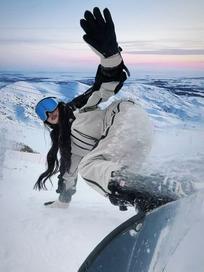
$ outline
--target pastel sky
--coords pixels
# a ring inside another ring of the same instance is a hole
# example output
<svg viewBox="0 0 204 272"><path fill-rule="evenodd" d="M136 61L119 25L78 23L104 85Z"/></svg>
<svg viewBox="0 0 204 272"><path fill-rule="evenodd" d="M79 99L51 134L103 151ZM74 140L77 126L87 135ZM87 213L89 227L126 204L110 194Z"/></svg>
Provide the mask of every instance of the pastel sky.
<svg viewBox="0 0 204 272"><path fill-rule="evenodd" d="M62 0L0 0L0 70L33 71L83 71L95 69L98 63L98 59L88 46L84 43L82 38L83 32L80 27L79 21L86 9L91 9L95 6L102 8L108 7L111 11L115 24L119 44L123 49L123 54L126 64L136 70L150 71L155 70L161 70L188 71L200 74L204 72L204 0L109 0L96 1Z"/></svg>

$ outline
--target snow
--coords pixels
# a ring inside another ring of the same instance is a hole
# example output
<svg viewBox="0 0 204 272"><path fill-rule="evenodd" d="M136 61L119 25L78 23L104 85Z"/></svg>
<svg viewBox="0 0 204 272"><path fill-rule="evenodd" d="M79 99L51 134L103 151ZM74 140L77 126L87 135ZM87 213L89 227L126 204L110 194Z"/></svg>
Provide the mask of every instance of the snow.
<svg viewBox="0 0 204 272"><path fill-rule="evenodd" d="M201 191L196 194L188 198L182 200L176 208L176 212L169 225L162 229L157 242L148 272L163 271L169 272L172 271L180 272L178 271L190 272L192 271L203 272L204 262L202 255L202 250L204 246L204 241L202 238L202 229L204 225L204 213L203 209L204 201L204 192Z"/></svg>
<svg viewBox="0 0 204 272"><path fill-rule="evenodd" d="M43 165L43 159L41 155L35 155L19 152L7 151L4 167L4 177L1 182L0 205L1 209L0 220L1 221L0 230L1 249L0 250L0 271L10 272L35 271L61 271L77 271L77 269L97 243L101 241L104 236L125 220L134 214L133 210L126 213L122 213L115 207L110 205L107 200L101 197L80 180L79 181L77 193L68 209L56 209L43 206L43 202L56 199L56 195L55 190L50 188L45 192L37 192L32 190L33 185Z"/></svg>
<svg viewBox="0 0 204 272"><path fill-rule="evenodd" d="M56 271L61 272L75 272L96 245L111 231L120 224L135 214L134 209L130 209L126 212L119 211L117 207L112 206L109 201L93 190L79 177L77 191L68 209L57 209L46 207L42 204L46 201L55 200L57 196L55 192L57 180L53 179L53 187L48 185L48 191L37 192L33 190L33 186L38 176L44 169L46 153L49 147L49 135L35 115L33 108L37 100L46 95L55 95L68 100L75 95L86 90L91 79L83 75L40 75L7 75L1 75L0 124L0 161L1 165L0 172L0 271L9 272L27 271L32 272ZM119 96L132 98L139 101L148 113L154 125L154 144L151 152L141 171L143 173L162 173L168 176L172 175L184 179L188 178L199 184L203 183L204 171L203 167L204 155L204 128L203 124L204 116L203 79L165 79L165 85L171 86L171 90L155 84L152 79L138 80L133 80L126 84ZM202 255L202 244L199 240L204 224L204 219L192 229L192 233L188 237L197 256ZM176 95L175 90L179 84L186 87L186 94L190 92L188 88L193 86L195 95L197 89L200 96L193 95ZM20 152L18 148L18 142L29 146L38 153L30 153ZM173 257L180 270L173 269L168 271L192 271L183 269L179 253ZM186 258L190 258L189 251L186 250ZM189 246L189 241L181 246ZM72 90L66 94L65 89ZM198 266L196 271L201 271Z"/></svg>

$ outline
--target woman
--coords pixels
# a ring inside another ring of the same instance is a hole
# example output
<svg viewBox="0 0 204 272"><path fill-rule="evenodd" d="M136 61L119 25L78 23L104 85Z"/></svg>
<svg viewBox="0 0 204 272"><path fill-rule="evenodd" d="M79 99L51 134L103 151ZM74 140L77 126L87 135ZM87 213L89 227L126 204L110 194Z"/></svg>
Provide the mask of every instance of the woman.
<svg viewBox="0 0 204 272"><path fill-rule="evenodd" d="M106 107L101 103L106 101L120 90L127 77L128 70L124 65L117 42L113 23L109 9L103 11L104 18L98 8L94 8L93 13L89 11L85 11L84 18L80 22L82 27L86 33L83 38L100 57L101 63L98 68L94 85L84 94L76 98L71 102L66 104L53 97L49 97L42 100L36 105L36 112L41 119L50 129L50 134L52 141L52 146L47 156L48 169L41 175L34 187L40 189L45 188L45 182L53 175L60 171L58 191L60 195L58 200L53 202L47 203L52 207L66 207L70 203L72 195L75 193L76 189L77 174L79 173L88 184L104 196L108 196L111 201L114 205L119 205L121 209L125 209L126 202L133 204L138 203L144 208L144 201L151 199L152 207L159 205L162 203L175 199L175 193L170 197L165 197L162 201L148 194L148 190L145 191L139 176L135 179L137 173L145 159L151 148L152 136L150 123L148 117L139 104L128 100L116 100ZM60 162L58 162L57 157L58 151L60 154Z"/></svg>

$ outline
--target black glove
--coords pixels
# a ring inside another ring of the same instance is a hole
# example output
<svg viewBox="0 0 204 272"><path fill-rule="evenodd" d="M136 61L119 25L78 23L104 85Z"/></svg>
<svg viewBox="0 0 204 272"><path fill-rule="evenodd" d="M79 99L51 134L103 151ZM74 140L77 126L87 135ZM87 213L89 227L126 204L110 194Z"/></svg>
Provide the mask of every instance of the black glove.
<svg viewBox="0 0 204 272"><path fill-rule="evenodd" d="M56 201L48 201L50 202L45 202L44 205L47 206L48 206L54 203Z"/></svg>
<svg viewBox="0 0 204 272"><path fill-rule="evenodd" d="M95 49L99 52L106 58L111 56L119 52L118 44L116 38L115 30L113 21L111 15L110 11L106 8L103 10L104 18L103 17L98 7L93 8L93 13L90 12L92 11L85 11L84 16L85 19L81 19L80 22L81 27L82 27L86 34L83 37L84 40Z"/></svg>

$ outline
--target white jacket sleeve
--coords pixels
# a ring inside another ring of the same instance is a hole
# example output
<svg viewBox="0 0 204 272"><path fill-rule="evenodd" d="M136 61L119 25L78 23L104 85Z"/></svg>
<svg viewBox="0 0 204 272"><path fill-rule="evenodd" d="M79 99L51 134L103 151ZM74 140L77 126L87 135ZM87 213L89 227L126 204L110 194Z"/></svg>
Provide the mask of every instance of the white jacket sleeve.
<svg viewBox="0 0 204 272"><path fill-rule="evenodd" d="M95 82L92 88L96 89L95 90L89 98L87 102L80 110L80 112L92 110L96 108L99 103L107 101L110 96L114 95L122 86L121 82L122 84L126 79L127 77L125 72L124 71L124 66L126 69L125 68L126 72L127 70L123 63L123 60L120 53L118 53L108 58L101 57L101 65L99 65L95 80Z"/></svg>
<svg viewBox="0 0 204 272"><path fill-rule="evenodd" d="M82 158L82 157L79 156L75 154L72 154L71 157L71 164L69 172L66 172L63 177L65 185L66 185L66 190L71 189L71 188L76 186L76 182L78 174L78 166Z"/></svg>
<svg viewBox="0 0 204 272"><path fill-rule="evenodd" d="M71 165L69 173L67 172L64 174L63 179L63 183L59 197L59 201L62 203L67 203L71 202L72 196L76 192L76 188L78 172L78 166L82 158L82 157L72 154L71 159Z"/></svg>

